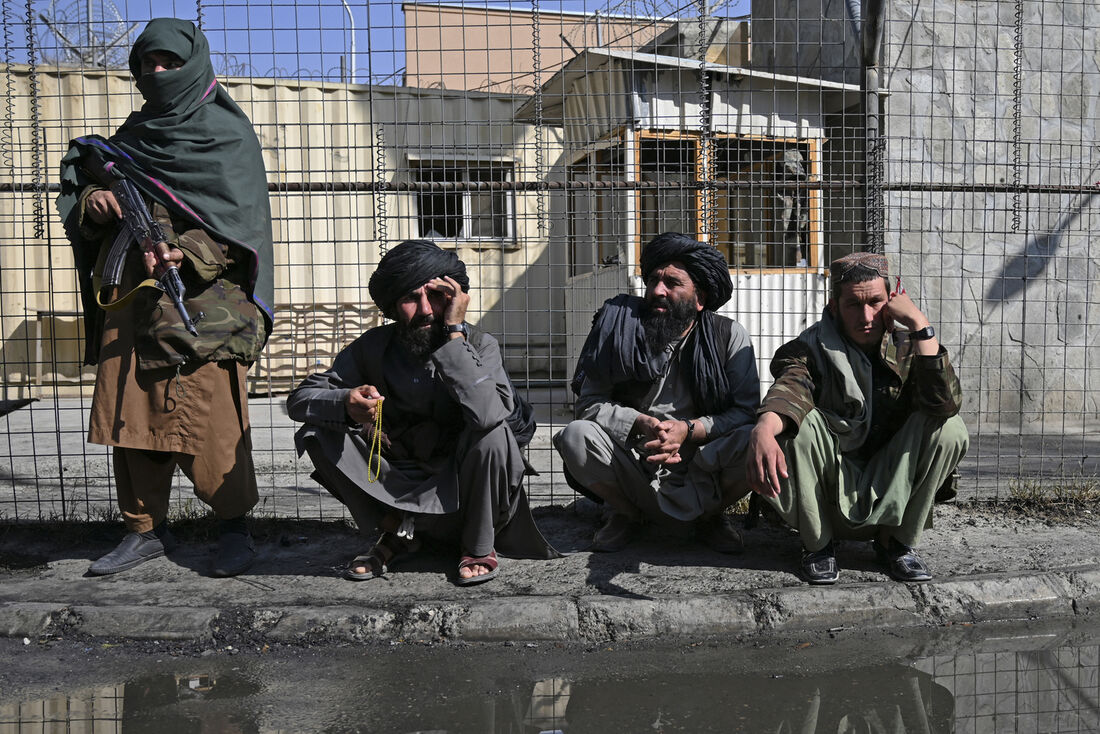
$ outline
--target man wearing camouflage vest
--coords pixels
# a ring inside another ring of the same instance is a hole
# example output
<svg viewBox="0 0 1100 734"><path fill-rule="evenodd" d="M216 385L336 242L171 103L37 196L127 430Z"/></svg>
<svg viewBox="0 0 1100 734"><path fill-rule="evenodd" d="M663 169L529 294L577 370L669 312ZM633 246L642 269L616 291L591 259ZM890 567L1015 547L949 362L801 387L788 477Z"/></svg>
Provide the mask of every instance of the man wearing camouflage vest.
<svg viewBox="0 0 1100 734"><path fill-rule="evenodd" d="M859 251L831 263L831 299L819 322L777 350L770 368L776 380L763 401L749 446L748 475L750 485L800 534L804 549L800 571L811 584L833 584L840 577L833 544L834 539L872 540L877 559L891 576L900 581L927 581L932 575L913 549L930 523L934 495L955 468L968 447L968 433L960 417L961 389L945 349L938 343L931 323L899 285L891 291L886 257Z"/></svg>
<svg viewBox="0 0 1100 734"><path fill-rule="evenodd" d="M220 519L218 550L211 569L214 576L232 576L247 570L256 555L244 518L259 499L252 460L245 375L271 334L273 274L270 208L260 146L249 120L215 79L205 36L189 21L163 18L150 21L130 52L130 70L145 101L109 139L90 135L74 140L62 163L62 184L58 207L73 247L83 299L87 339L85 362L98 365L87 440L112 447L118 504L129 532L114 550L91 564L90 575L118 573L171 551L176 544L166 525L171 487L177 466L193 483L195 493ZM162 228L151 252L128 247L117 287L99 287L127 206L138 212L137 201ZM166 265L176 265L185 291L181 310L147 278ZM105 189L103 177L107 170L119 172L134 188L134 199L116 196L117 181Z"/></svg>

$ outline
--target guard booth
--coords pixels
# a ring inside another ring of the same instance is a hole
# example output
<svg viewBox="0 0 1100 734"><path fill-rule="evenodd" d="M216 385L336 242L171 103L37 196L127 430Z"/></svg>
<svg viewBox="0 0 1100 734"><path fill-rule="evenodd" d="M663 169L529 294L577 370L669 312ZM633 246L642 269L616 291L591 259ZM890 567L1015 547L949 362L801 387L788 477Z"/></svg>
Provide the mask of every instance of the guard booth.
<svg viewBox="0 0 1100 734"><path fill-rule="evenodd" d="M861 176L862 155L851 150L851 130L831 147L829 132L845 128L846 109L858 107L862 95L858 86L772 73L720 63L734 54L706 54L713 62L654 53L600 48L580 52L542 86L540 98L531 97L517 111L517 119L562 128L565 153L551 174L568 182L565 305L566 354L578 355L595 311L604 300L619 292L645 293L638 265L641 246L659 232L678 231L715 244L729 260L735 295L720 311L742 323L752 336L765 386L771 382L767 367L774 350L818 319L825 303L828 256L855 249L864 211L852 190L839 194L820 186L826 167L830 175Z"/></svg>

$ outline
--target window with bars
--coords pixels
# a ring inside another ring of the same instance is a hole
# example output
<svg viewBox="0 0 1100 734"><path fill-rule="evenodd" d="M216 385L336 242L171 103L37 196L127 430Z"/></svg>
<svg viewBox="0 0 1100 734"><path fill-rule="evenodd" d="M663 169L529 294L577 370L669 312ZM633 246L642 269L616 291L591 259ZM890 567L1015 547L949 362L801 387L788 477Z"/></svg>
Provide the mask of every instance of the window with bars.
<svg viewBox="0 0 1100 734"><path fill-rule="evenodd" d="M694 186L684 186L694 182L698 176L699 140L693 136L652 136L644 133L638 143L640 179L657 183L657 189L642 189L639 198L639 231L643 243L664 232L674 231L696 237L700 229L698 223L697 193Z"/></svg>
<svg viewBox="0 0 1100 734"><path fill-rule="evenodd" d="M717 179L749 185L718 189L716 200L716 220L715 243L733 267L808 267L811 263L811 190L795 185L810 180L810 146L804 142L767 139L725 137L714 140L714 174Z"/></svg>
<svg viewBox="0 0 1100 734"><path fill-rule="evenodd" d="M418 182L440 182L454 184L441 190L419 191L416 196L419 237L438 241L455 240L487 240L504 242L514 238L514 191L479 190L476 184L513 181L515 164L510 161L468 161L446 162L434 161L417 163L413 172Z"/></svg>
<svg viewBox="0 0 1100 734"><path fill-rule="evenodd" d="M629 191L594 188L590 189L572 189L569 194L569 224L571 251L571 275L593 271L596 267L619 264L621 251L626 241ZM568 168L571 181L600 183L625 181L625 148L620 142L584 156Z"/></svg>

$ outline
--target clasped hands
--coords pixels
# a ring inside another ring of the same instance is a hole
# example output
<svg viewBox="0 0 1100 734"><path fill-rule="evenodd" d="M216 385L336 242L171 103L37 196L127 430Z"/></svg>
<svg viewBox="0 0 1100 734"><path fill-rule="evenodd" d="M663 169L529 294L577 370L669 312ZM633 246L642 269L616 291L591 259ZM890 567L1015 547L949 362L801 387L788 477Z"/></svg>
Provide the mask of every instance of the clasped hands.
<svg viewBox="0 0 1100 734"><path fill-rule="evenodd" d="M686 422L681 419L660 420L652 415L640 414L633 425L632 434L639 437L643 442L642 447L647 453L646 462L660 464L674 464L683 461L679 451L688 439L688 428Z"/></svg>

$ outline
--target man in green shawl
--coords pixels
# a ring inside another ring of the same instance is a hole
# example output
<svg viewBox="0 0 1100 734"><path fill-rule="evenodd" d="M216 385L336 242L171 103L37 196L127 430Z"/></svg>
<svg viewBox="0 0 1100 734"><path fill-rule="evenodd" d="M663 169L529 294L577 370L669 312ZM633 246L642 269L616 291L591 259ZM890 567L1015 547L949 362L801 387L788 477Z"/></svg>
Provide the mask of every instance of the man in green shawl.
<svg viewBox="0 0 1100 734"><path fill-rule="evenodd" d="M776 380L762 402L749 444L748 477L750 485L798 532L804 547L800 571L811 584L834 584L839 576L833 539L872 540L877 559L894 579L911 582L930 580L931 572L914 550L924 529L930 525L933 498L965 453L969 435L960 417L961 389L946 351L939 343L928 319L898 284L891 290L886 257L860 251L834 261L830 267L831 299L819 322L777 351L770 368Z"/></svg>
<svg viewBox="0 0 1100 734"><path fill-rule="evenodd" d="M112 446L118 504L129 532L115 549L89 567L91 576L120 572L171 551L175 542L166 524L172 479L178 466L193 483L195 493L221 520L218 550L211 571L218 577L245 572L256 556L244 519L258 499L251 449L245 378L272 329L272 243L270 209L260 146L250 121L215 79L205 36L189 21L165 18L152 20L136 41L129 57L130 70L145 101L109 139L91 135L75 139L62 162L58 208L74 251L85 314L87 363L99 365L90 415L89 442ZM105 257L120 228L121 207L114 194L89 175L93 159L123 174L137 189L166 235L153 254L130 248L118 287L100 287ZM195 321L192 334L164 291L147 285L158 259L178 266L186 292L184 306Z"/></svg>

